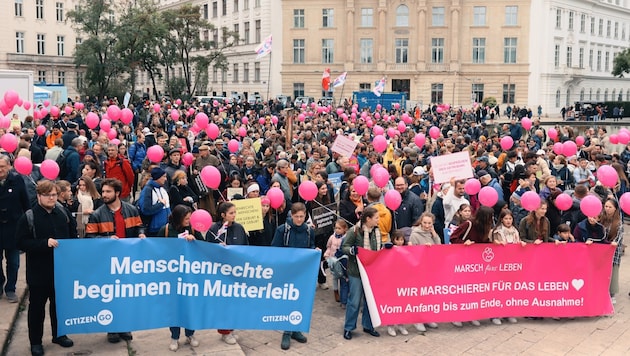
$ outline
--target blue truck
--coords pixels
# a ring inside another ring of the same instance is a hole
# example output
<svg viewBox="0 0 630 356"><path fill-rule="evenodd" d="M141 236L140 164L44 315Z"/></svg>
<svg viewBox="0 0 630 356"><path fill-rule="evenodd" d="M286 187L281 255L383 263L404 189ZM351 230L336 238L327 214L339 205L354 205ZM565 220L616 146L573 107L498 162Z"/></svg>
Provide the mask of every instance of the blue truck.
<svg viewBox="0 0 630 356"><path fill-rule="evenodd" d="M378 104L380 104L383 109L388 110L393 109L396 103L400 104L400 109L402 110L406 109L406 93L402 92L398 92L382 93L380 97L376 96L372 91L355 91L353 94L353 102L358 104L359 109L369 107L371 111L375 111Z"/></svg>

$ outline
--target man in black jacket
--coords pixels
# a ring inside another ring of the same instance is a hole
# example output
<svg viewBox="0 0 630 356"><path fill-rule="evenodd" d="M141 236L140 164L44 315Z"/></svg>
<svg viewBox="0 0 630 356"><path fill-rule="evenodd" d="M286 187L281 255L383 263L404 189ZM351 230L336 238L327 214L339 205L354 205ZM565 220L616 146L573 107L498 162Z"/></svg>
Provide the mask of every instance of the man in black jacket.
<svg viewBox="0 0 630 356"><path fill-rule="evenodd" d="M54 256L53 249L59 246L59 239L77 237L76 224L61 205L57 205L57 199L60 189L53 181L43 180L38 183L37 190L37 199L38 203L18 220L16 238L18 247L26 253L26 276L29 289L28 329L32 356L45 355L42 343L46 303L50 299L50 313L52 332L52 342L64 347L72 347L74 342L65 335L57 336L57 324L56 303L54 283Z"/></svg>

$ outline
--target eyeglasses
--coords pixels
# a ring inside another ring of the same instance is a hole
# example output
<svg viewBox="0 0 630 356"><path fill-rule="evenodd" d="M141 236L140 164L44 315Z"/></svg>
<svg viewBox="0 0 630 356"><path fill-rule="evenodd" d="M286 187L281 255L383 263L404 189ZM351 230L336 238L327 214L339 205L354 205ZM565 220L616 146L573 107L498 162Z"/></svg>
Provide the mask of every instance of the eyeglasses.
<svg viewBox="0 0 630 356"><path fill-rule="evenodd" d="M43 197L50 198L57 198L58 196L58 194L54 193L50 193L52 194L39 194Z"/></svg>

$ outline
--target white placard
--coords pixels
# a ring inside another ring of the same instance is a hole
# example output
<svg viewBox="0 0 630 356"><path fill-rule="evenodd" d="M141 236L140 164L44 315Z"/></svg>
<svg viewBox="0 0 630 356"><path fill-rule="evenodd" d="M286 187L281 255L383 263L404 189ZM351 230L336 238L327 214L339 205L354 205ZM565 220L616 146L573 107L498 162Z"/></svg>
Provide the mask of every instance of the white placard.
<svg viewBox="0 0 630 356"><path fill-rule="evenodd" d="M347 137L343 135L338 135L335 140L333 145L331 149L334 152L336 152L345 157L351 157L358 143L352 139Z"/></svg>
<svg viewBox="0 0 630 356"><path fill-rule="evenodd" d="M474 176L469 154L466 152L459 152L450 154L433 157L431 157L431 166L433 170L434 180L435 183L440 183L449 182L453 177L456 179L466 179Z"/></svg>

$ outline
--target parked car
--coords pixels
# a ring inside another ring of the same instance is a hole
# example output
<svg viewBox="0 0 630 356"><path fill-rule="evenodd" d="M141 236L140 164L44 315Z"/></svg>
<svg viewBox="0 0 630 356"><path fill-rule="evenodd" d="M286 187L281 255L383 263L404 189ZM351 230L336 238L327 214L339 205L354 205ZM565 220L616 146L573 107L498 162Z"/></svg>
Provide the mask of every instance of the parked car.
<svg viewBox="0 0 630 356"><path fill-rule="evenodd" d="M291 100L291 98L290 96L282 95L277 95L276 98L285 108L288 106Z"/></svg>
<svg viewBox="0 0 630 356"><path fill-rule="evenodd" d="M321 97L318 103L321 106L334 106L334 98L332 97Z"/></svg>
<svg viewBox="0 0 630 356"><path fill-rule="evenodd" d="M261 104L262 102L262 97L258 94L250 94L247 100L250 105Z"/></svg>
<svg viewBox="0 0 630 356"><path fill-rule="evenodd" d="M301 107L303 103L304 104L309 105L314 102L315 102L315 99L312 97L305 96L301 96L296 98L294 103L296 107Z"/></svg>

